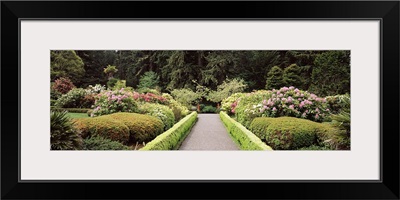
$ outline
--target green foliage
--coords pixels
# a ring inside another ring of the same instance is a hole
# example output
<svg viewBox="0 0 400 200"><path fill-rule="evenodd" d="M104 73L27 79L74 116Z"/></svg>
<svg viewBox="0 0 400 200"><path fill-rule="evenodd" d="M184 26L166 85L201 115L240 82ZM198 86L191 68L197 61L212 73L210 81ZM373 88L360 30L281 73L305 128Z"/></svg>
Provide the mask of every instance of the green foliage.
<svg viewBox="0 0 400 200"><path fill-rule="evenodd" d="M113 75L119 70L115 67L117 66L108 65L105 69L104 67L104 73L108 75L109 79L113 78Z"/></svg>
<svg viewBox="0 0 400 200"><path fill-rule="evenodd" d="M202 108L201 112L204 113L215 113L216 111L216 107L210 106L212 105L206 105L208 106L204 106L204 108Z"/></svg>
<svg viewBox="0 0 400 200"><path fill-rule="evenodd" d="M164 125L163 128L165 131L169 129L173 126L175 122L175 118L174 114L171 109L167 106L158 104L148 103L143 103L139 105L139 113L144 114L145 114L156 117L161 120Z"/></svg>
<svg viewBox="0 0 400 200"><path fill-rule="evenodd" d="M303 85L303 81L300 75L301 75L301 69L298 65L294 64L291 65L284 69L283 74L283 82L288 86L293 86L299 88L301 88Z"/></svg>
<svg viewBox="0 0 400 200"><path fill-rule="evenodd" d="M52 89L59 93L64 94L68 93L71 89L75 88L74 84L72 82L69 78L59 77L61 78L56 79L53 85L52 84Z"/></svg>
<svg viewBox="0 0 400 200"><path fill-rule="evenodd" d="M173 89L175 90L171 91L171 95L175 98L174 99L183 105L189 108L194 102L198 101L201 97L199 94L190 89Z"/></svg>
<svg viewBox="0 0 400 200"><path fill-rule="evenodd" d="M166 93L163 93L162 96L163 97L167 100L168 104L168 107L172 110L174 114L175 120L177 122L184 117L189 114L189 112L188 108L184 106L180 103L175 100L174 100L172 96Z"/></svg>
<svg viewBox="0 0 400 200"><path fill-rule="evenodd" d="M216 91L210 91L207 95L207 100L218 103L222 101L224 99L230 96L235 93L243 92L247 85L245 84L243 79L238 79L236 78L231 80L227 79L220 85L219 84Z"/></svg>
<svg viewBox="0 0 400 200"><path fill-rule="evenodd" d="M67 113L67 116L71 118L71 119L84 118L88 118L89 116L85 113Z"/></svg>
<svg viewBox="0 0 400 200"><path fill-rule="evenodd" d="M103 138L104 137L95 136L93 137L89 137L83 140L84 144L84 150L130 150L130 148L118 142Z"/></svg>
<svg viewBox="0 0 400 200"><path fill-rule="evenodd" d="M328 107L330 110L332 114L337 114L344 110L347 112L351 111L350 110L350 96L349 94L345 94L343 95L328 96L325 98Z"/></svg>
<svg viewBox="0 0 400 200"><path fill-rule="evenodd" d="M236 106L237 105L233 106L233 104L236 102L242 97L246 95L245 93L236 93L222 100L221 107L222 110L227 112L229 114L233 114L233 112L232 112Z"/></svg>
<svg viewBox="0 0 400 200"><path fill-rule="evenodd" d="M84 64L85 74L81 79L81 83L80 87L84 88L88 86L97 84L106 85L108 79L104 71L104 67L115 62L117 58L116 52L112 50L101 50L103 51L97 50L96 51L90 50L84 51L80 50L76 50L76 54L83 60Z"/></svg>
<svg viewBox="0 0 400 200"><path fill-rule="evenodd" d="M251 131L274 149L287 150L293 150L314 145L334 149L338 148L339 144L341 141L339 137L344 132L328 124L313 122L308 120L289 117L271 118L261 117L254 119L250 126Z"/></svg>
<svg viewBox="0 0 400 200"><path fill-rule="evenodd" d="M283 76L283 72L281 68L277 66L275 66L268 72L267 76L266 87L266 89L277 89L283 87L285 83L284 84Z"/></svg>
<svg viewBox="0 0 400 200"><path fill-rule="evenodd" d="M157 137L146 145L146 146L140 149L141 150L168 150L177 149L181 143L185 138L190 131L190 130L195 123L197 119L197 112L193 112L187 116L174 125L173 127Z"/></svg>
<svg viewBox="0 0 400 200"><path fill-rule="evenodd" d="M329 51L319 55L315 58L314 65L311 78L312 83L309 90L321 96L326 96L330 95L350 93L350 51Z"/></svg>
<svg viewBox="0 0 400 200"><path fill-rule="evenodd" d="M272 148L268 146L263 142L255 135L239 123L234 120L228 116L225 112L220 112L220 117L225 126L232 137L235 141L240 147L241 150L272 150Z"/></svg>
<svg viewBox="0 0 400 200"><path fill-rule="evenodd" d="M319 146L323 146L331 149L340 150L350 150L350 137L347 135L345 130L342 130L328 123L323 123L318 130L317 135L317 145Z"/></svg>
<svg viewBox="0 0 400 200"><path fill-rule="evenodd" d="M52 112L53 111L57 111L61 112L64 111L68 111L70 113L86 113L92 110L93 109L85 108L63 108L55 107L51 107Z"/></svg>
<svg viewBox="0 0 400 200"><path fill-rule="evenodd" d="M139 91L138 92L143 94L150 93L157 95L161 95L160 91L159 91L156 89L145 88L141 88L137 90Z"/></svg>
<svg viewBox="0 0 400 200"><path fill-rule="evenodd" d="M79 56L77 56L76 52L71 50L61 51L57 50L57 51L52 50L50 54L50 68L51 80L53 81L61 77L66 77L70 79L73 83L78 84L80 83L82 77L84 76L85 72L84 68L84 64L82 60Z"/></svg>
<svg viewBox="0 0 400 200"><path fill-rule="evenodd" d="M156 73L152 71L147 71L149 72L145 72L144 75L142 75L139 81L138 89L140 89L147 88L152 89L156 88L159 84L160 77Z"/></svg>
<svg viewBox="0 0 400 200"><path fill-rule="evenodd" d="M163 128L164 126L161 120L155 117L146 115L142 115L133 113L117 113L105 116L119 121L123 123L128 127L130 136L130 142L137 142L141 143L144 142L148 142L150 141L163 132Z"/></svg>
<svg viewBox="0 0 400 200"><path fill-rule="evenodd" d="M76 128L81 131L82 138L86 138L92 136L100 136L111 140L120 142L124 144L128 144L130 136L129 129L124 123L118 120L112 118L106 115L107 116L103 116L91 118L84 118L74 119Z"/></svg>
<svg viewBox="0 0 400 200"><path fill-rule="evenodd" d="M338 72L343 67L342 63L349 65L350 55L350 51L267 51L263 50L251 51L246 50L240 51L213 50L209 51L152 51L148 50L118 51L111 50L105 51L81 51L79 50L75 53L83 60L85 73L80 78L72 73L70 77L77 77L78 83L73 80L74 84L79 87L85 87L89 85L100 84L106 85L108 78L104 71L104 67L109 65L114 66L118 66L118 71L112 76L125 80L127 86L136 87L140 84L140 78L146 72L155 72L159 77L159 92L171 91L175 89L187 88L196 91L196 84L191 81L195 80L202 85L213 90L217 90L217 86L222 84L224 80L228 79L238 78L243 79L248 91L257 90L265 87L268 73L272 71L273 66L277 66L283 69L292 64L295 64L300 67L300 76L302 80L302 86L297 87L303 90L311 91L321 96L326 95L320 93L319 90L323 90L333 82L338 85L342 82L340 77L333 71L328 71L319 69L327 63L339 63ZM326 56L330 52L344 52L344 56ZM349 84L343 86L349 91ZM317 58L320 60L318 66L316 63ZM331 58L333 59L321 59L321 57ZM336 80L325 81L325 79L334 79ZM313 82L311 82L313 72L314 76ZM279 88L284 85L279 85L275 88ZM74 61L67 59L68 63ZM52 76L52 82L56 77ZM345 92L339 92L334 94L340 94ZM296 84L289 84L296 86Z"/></svg>
<svg viewBox="0 0 400 200"><path fill-rule="evenodd" d="M63 108L89 108L94 102L94 97L87 93L87 91L81 88L75 88L71 90L66 94L62 95L57 101L55 104L55 106Z"/></svg>
<svg viewBox="0 0 400 200"><path fill-rule="evenodd" d="M265 99L268 99L272 96L271 91L257 91L255 92L249 93L242 97L237 101L237 105L236 106L233 110L235 114L237 121L247 128L249 128L250 124L254 118L259 117L263 114L258 111L260 110L255 109L257 105Z"/></svg>
<svg viewBox="0 0 400 200"><path fill-rule="evenodd" d="M62 96L62 93L61 93L57 91L53 88L54 82L51 82L50 89L50 99L52 100L56 100Z"/></svg>
<svg viewBox="0 0 400 200"><path fill-rule="evenodd" d="M76 119L76 127L82 132L82 136L86 138L90 136L100 136L111 140L120 142L124 144L135 142L147 142L153 139L163 131L163 125L161 121L155 117L134 113L123 113L119 112L121 113L116 113L93 118L88 118Z"/></svg>
<svg viewBox="0 0 400 200"><path fill-rule="evenodd" d="M297 150L308 150L306 151L313 150L334 150L328 147L322 146L312 145L308 147L304 147Z"/></svg>
<svg viewBox="0 0 400 200"><path fill-rule="evenodd" d="M83 143L78 131L74 127L74 122L70 120L69 116L66 116L67 112L57 112L51 111L50 116L50 132L51 150L78 150L82 149Z"/></svg>
<svg viewBox="0 0 400 200"><path fill-rule="evenodd" d="M126 88L126 80L117 80L117 81L114 85L113 90L119 90L123 88Z"/></svg>
<svg viewBox="0 0 400 200"><path fill-rule="evenodd" d="M334 114L330 116L332 120L332 124L337 127L341 129L346 131L346 136L342 136L345 137L347 136L348 140L350 140L351 116L350 118L350 96L348 95L343 95L341 96L340 97L339 104L341 108L338 114Z"/></svg>
<svg viewBox="0 0 400 200"><path fill-rule="evenodd" d="M114 88L119 80L120 79L114 78L110 78L107 83L107 87L110 89Z"/></svg>
<svg viewBox="0 0 400 200"><path fill-rule="evenodd" d="M55 106L55 105L57 101L58 100L50 99L50 106Z"/></svg>

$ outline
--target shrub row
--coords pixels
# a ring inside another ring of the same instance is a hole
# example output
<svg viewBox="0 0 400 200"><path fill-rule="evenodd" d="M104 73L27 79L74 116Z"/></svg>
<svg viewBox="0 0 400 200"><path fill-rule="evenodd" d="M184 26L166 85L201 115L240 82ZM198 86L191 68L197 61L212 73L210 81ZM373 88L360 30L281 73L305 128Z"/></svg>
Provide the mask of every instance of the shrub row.
<svg viewBox="0 0 400 200"><path fill-rule="evenodd" d="M308 120L290 117L269 118L265 117L260 117L254 119L250 126L250 130L262 140L264 141L274 149L285 150L291 150L298 149L315 145L328 148L326 149L347 149L344 147L346 142L342 138L343 131L334 127L327 123L319 123Z"/></svg>
<svg viewBox="0 0 400 200"><path fill-rule="evenodd" d="M87 108L63 108L55 107L51 107L51 110L54 111L67 111L71 113L87 113L93 109Z"/></svg>
<svg viewBox="0 0 400 200"><path fill-rule="evenodd" d="M173 126L173 127L157 137L152 141L148 143L145 147L144 147L139 150L169 150L178 148L180 144L184 139L187 135L192 127L195 123L197 119L197 112L192 112L192 113L188 115Z"/></svg>
<svg viewBox="0 0 400 200"><path fill-rule="evenodd" d="M272 148L268 146L263 142L255 135L247 129L242 125L231 118L224 112L220 112L220 117L228 131L242 150L272 150Z"/></svg>
<svg viewBox="0 0 400 200"><path fill-rule="evenodd" d="M111 140L120 142L124 144L127 144L131 142L146 142L150 141L162 132L163 125L161 121L154 117L146 115L131 113L113 113L115 114L106 115L98 117L90 118L75 119L75 125L81 132L82 137L85 138L92 136L100 136Z"/></svg>

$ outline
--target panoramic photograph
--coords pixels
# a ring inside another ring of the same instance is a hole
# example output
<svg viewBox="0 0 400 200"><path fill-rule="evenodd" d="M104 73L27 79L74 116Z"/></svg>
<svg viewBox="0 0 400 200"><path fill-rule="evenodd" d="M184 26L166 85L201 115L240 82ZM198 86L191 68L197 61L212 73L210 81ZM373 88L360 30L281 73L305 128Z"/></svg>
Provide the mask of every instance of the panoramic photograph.
<svg viewBox="0 0 400 200"><path fill-rule="evenodd" d="M149 150L218 151L253 150L276 151L282 150L321 151L351 150L350 117L350 51L345 50L180 50L50 50L50 150L107 150L144 151Z"/></svg>

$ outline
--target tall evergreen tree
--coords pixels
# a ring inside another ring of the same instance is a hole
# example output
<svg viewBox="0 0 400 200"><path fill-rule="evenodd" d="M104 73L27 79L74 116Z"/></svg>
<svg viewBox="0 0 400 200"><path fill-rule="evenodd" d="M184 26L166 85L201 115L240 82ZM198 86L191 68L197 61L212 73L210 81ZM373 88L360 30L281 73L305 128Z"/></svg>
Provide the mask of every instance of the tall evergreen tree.
<svg viewBox="0 0 400 200"><path fill-rule="evenodd" d="M72 50L63 51L55 50L56 51L51 51L51 57L50 55L51 60L50 64L51 76L51 81L53 81L58 78L63 77L69 78L76 86L80 86L82 77L83 77L85 73L84 64L81 58Z"/></svg>
<svg viewBox="0 0 400 200"><path fill-rule="evenodd" d="M301 69L297 64L293 64L284 69L283 74L283 82L284 82L286 86L292 86L303 89L302 88L303 84L303 81L300 75L301 73Z"/></svg>
<svg viewBox="0 0 400 200"><path fill-rule="evenodd" d="M275 66L268 72L267 76L266 87L266 89L278 89L284 86L283 75L283 71L280 67L276 66Z"/></svg>

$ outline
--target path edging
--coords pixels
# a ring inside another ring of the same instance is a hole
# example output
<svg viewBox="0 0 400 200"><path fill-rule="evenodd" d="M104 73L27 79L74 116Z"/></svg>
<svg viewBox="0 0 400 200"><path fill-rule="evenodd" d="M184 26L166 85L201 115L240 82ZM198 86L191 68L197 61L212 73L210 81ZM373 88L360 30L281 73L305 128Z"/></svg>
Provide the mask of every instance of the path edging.
<svg viewBox="0 0 400 200"><path fill-rule="evenodd" d="M224 112L220 111L220 117L224 125L228 131L228 132L239 146L242 150L267 150L271 151L274 150L259 139L259 138L246 128L238 122L233 119L228 115Z"/></svg>
<svg viewBox="0 0 400 200"><path fill-rule="evenodd" d="M158 136L139 150L169 150L176 149L181 143L188 134L193 126L197 120L197 112L192 112L192 113L182 119L172 127L163 133Z"/></svg>

